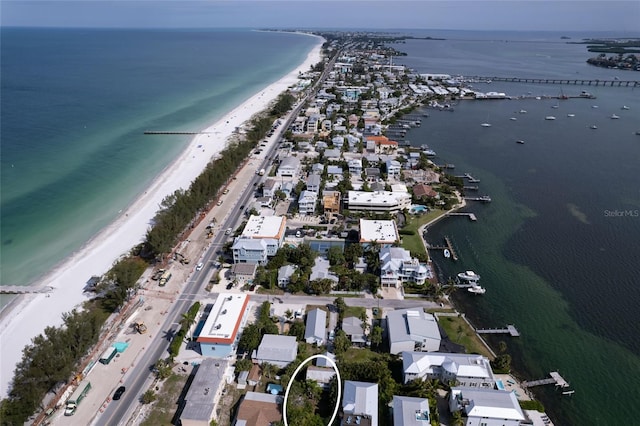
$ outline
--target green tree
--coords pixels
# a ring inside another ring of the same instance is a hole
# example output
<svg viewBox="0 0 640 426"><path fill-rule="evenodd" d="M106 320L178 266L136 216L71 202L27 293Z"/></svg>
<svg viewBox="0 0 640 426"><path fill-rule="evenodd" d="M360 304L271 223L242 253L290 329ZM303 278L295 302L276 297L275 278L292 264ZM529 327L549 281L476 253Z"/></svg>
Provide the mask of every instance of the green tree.
<svg viewBox="0 0 640 426"><path fill-rule="evenodd" d="M294 321L290 326L288 333L289 336L295 336L297 341L301 341L304 339L305 327L304 323L301 321Z"/></svg>
<svg viewBox="0 0 640 426"><path fill-rule="evenodd" d="M149 389L143 394L141 398L141 402L146 405L146 404L150 404L156 400L157 399L157 395L155 393L152 389Z"/></svg>
<svg viewBox="0 0 640 426"><path fill-rule="evenodd" d="M383 329L379 325L375 325L372 330L370 337L370 340L373 346L377 348L382 344L383 338Z"/></svg>
<svg viewBox="0 0 640 426"><path fill-rule="evenodd" d="M351 346L351 342L349 338L343 330L338 330L334 339L334 346L336 355L341 355L347 351Z"/></svg>
<svg viewBox="0 0 640 426"><path fill-rule="evenodd" d="M261 337L260 328L255 324L248 324L244 329L238 343L238 349L242 352L250 353L258 347L260 343Z"/></svg>
<svg viewBox="0 0 640 426"><path fill-rule="evenodd" d="M247 358L243 358L238 360L237 359L235 366L235 373L237 374L243 371L248 371L252 369L253 364L251 360Z"/></svg>

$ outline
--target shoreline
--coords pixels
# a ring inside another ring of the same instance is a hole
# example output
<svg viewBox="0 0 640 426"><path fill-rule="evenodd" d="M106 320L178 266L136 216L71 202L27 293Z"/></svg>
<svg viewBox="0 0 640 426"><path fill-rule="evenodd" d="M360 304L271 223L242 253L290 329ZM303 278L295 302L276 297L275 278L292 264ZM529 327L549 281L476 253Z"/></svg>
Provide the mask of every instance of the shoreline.
<svg viewBox="0 0 640 426"><path fill-rule="evenodd" d="M90 299L82 292L90 276L104 274L120 256L142 242L162 200L176 190L188 188L214 157L224 149L236 128L244 125L256 114L264 110L282 93L297 82L299 73L308 71L311 67L322 60L321 47L324 41L321 37L309 34L299 33L318 38L318 43L312 47L303 61L275 82L270 83L202 130L208 134L195 135L179 156L157 175L149 187L141 194L112 222L43 276L39 281L38 287L50 286L54 289L51 293L18 295L0 311L0 340L3 348L0 360L0 397L6 397L15 367L21 358L23 348L27 345L48 326L61 326L62 314L77 308L85 301Z"/></svg>

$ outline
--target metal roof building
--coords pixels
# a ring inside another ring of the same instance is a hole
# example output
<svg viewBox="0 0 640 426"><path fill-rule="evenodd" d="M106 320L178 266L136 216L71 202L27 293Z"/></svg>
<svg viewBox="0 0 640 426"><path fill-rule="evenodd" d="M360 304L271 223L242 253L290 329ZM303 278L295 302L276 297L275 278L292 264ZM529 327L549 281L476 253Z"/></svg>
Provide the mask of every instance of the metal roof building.
<svg viewBox="0 0 640 426"><path fill-rule="evenodd" d="M389 333L390 345L390 353L394 354L398 354L404 351L412 351L433 352L439 350L441 338L437 322L433 315L425 313L422 308L414 308L410 309L398 310L387 313L387 321Z"/></svg>
<svg viewBox="0 0 640 426"><path fill-rule="evenodd" d="M430 426L429 407L429 403L428 399L394 395L392 403L393 411L393 425L412 426Z"/></svg>
<svg viewBox="0 0 640 426"><path fill-rule="evenodd" d="M265 334L257 350L252 353L252 360L257 363L269 363L277 366L283 368L296 359L298 347L295 336L285 336L281 335Z"/></svg>
<svg viewBox="0 0 640 426"><path fill-rule="evenodd" d="M180 416L180 421L183 426L208 426L212 418L214 418L214 411L216 407L216 403L220 400L220 396L226 382L226 378L225 373L228 366L228 361L209 358L204 360L198 367L194 378L190 385L186 395L184 407Z"/></svg>
<svg viewBox="0 0 640 426"><path fill-rule="evenodd" d="M304 338L307 343L311 344L315 343L319 346L325 344L326 330L326 325L327 315L325 311L317 308L307 313L305 332Z"/></svg>

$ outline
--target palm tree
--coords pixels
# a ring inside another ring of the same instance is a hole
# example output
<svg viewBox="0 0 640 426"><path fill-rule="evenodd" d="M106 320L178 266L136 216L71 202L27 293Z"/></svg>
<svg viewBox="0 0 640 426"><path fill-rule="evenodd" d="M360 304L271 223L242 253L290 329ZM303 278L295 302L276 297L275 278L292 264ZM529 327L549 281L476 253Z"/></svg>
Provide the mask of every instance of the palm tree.
<svg viewBox="0 0 640 426"><path fill-rule="evenodd" d="M278 370L278 368L273 364L268 363L264 362L261 366L262 372L265 377L270 378L275 377L276 374Z"/></svg>
<svg viewBox="0 0 640 426"><path fill-rule="evenodd" d="M197 312L192 312L188 311L187 313L182 314L180 322L179 322L182 328L186 331L191 331L192 333L194 332L190 330L193 324L194 324L196 320ZM192 334L189 338L190 341L193 337Z"/></svg>

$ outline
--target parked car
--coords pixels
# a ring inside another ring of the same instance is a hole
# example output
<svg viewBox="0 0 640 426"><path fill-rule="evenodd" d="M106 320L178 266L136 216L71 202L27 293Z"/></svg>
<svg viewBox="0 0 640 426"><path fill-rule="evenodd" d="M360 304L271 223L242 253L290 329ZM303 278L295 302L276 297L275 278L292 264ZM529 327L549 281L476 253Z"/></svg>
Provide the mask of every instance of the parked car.
<svg viewBox="0 0 640 426"><path fill-rule="evenodd" d="M204 265L202 262L201 262L197 264L196 269L198 271L202 270Z"/></svg>
<svg viewBox="0 0 640 426"><path fill-rule="evenodd" d="M226 287L227 290L229 290L233 287L233 283L229 283Z"/></svg>

